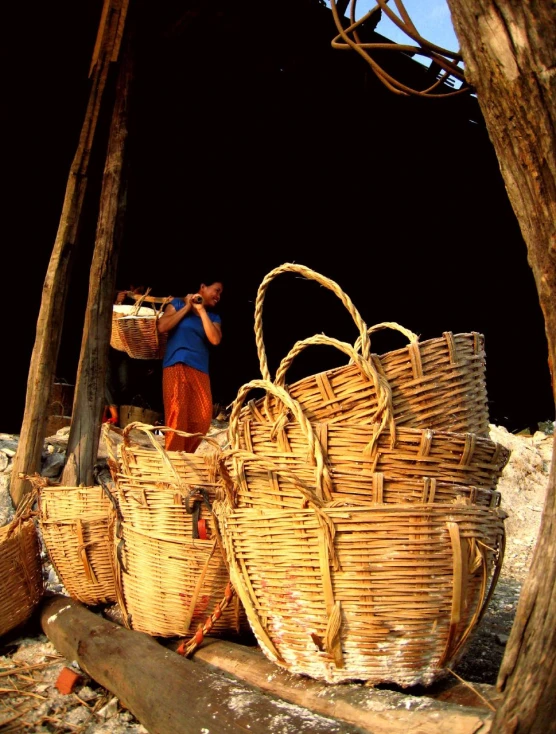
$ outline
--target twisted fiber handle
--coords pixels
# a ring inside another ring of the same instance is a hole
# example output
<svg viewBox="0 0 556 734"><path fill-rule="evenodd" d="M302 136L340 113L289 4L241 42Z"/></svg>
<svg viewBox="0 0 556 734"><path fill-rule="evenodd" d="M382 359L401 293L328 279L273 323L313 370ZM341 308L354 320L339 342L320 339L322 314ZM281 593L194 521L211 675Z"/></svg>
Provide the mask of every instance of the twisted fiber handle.
<svg viewBox="0 0 556 734"><path fill-rule="evenodd" d="M390 426L391 440L395 443L395 424L393 416L392 393L390 385L386 377L377 371L372 360L366 360L358 353L357 344L361 342L358 338L355 347L349 344L324 335L315 335L307 339L298 341L280 363L276 375L274 384L279 387L285 387L287 371L296 356L308 346L315 345L333 346L349 356L351 363L356 363L363 375L374 385L377 397L377 407L373 421L378 424L371 441L364 451L372 453L377 440L386 424Z"/></svg>
<svg viewBox="0 0 556 734"><path fill-rule="evenodd" d="M395 322L381 322L372 326L367 329L367 336L383 329L392 329L398 331L407 337L410 343L417 343L419 340L419 336L415 334L415 333ZM360 352L363 345L360 335L354 345L355 352Z"/></svg>
<svg viewBox="0 0 556 734"><path fill-rule="evenodd" d="M299 424L308 445L310 454L315 459L316 469L316 492L319 498L324 496L328 500L332 499L330 492L332 482L328 468L325 463L322 448L319 441L315 436L311 425L298 402L290 396L284 388L266 380L252 380L241 387L232 405L229 423L229 437L232 450L238 452L240 448L239 441L239 417L246 395L253 389L262 389L278 398L293 415Z"/></svg>
<svg viewBox="0 0 556 734"><path fill-rule="evenodd" d="M135 316L138 314L141 307L146 298L149 294L151 290L151 288L147 288L147 289L144 294L141 295L135 303L131 312L130 311L130 315Z"/></svg>
<svg viewBox="0 0 556 734"><path fill-rule="evenodd" d="M229 605L236 593L234 588L229 581L225 590L223 599L217 604L214 612L205 620L204 624L199 624L196 632L192 639L188 642L184 640L175 651L179 654L188 657L197 649L202 642L205 636L209 635L214 625L222 615L222 614Z"/></svg>
<svg viewBox="0 0 556 734"><path fill-rule="evenodd" d="M284 263L267 274L261 283L258 290L255 307L255 334L262 378L266 380L271 380L263 339L262 316L263 304L266 292L271 281L279 275L286 272L298 273L307 279L313 279L335 293L350 313L360 333L361 352L364 359L368 360L370 355L370 341L367 331L367 326L351 300L336 282L304 266L293 263Z"/></svg>

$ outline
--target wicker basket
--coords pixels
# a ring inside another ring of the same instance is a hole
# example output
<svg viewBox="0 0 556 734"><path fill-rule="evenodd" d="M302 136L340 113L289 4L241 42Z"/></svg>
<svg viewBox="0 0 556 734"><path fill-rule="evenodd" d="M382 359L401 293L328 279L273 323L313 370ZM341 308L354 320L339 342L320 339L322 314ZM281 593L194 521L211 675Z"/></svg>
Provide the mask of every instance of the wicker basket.
<svg viewBox="0 0 556 734"><path fill-rule="evenodd" d="M100 485L86 486L64 486L50 483L40 476L35 481L39 494L39 523L44 543L50 559L68 594L84 604L92 606L111 603L117 600L113 552L114 535L113 530L117 514L116 501L108 488Z"/></svg>
<svg viewBox="0 0 556 734"><path fill-rule="evenodd" d="M300 489L300 499L306 507L273 510L235 507L233 494L214 506L225 542L231 580L245 608L251 627L267 657L290 672L334 683L360 679L371 684L392 683L405 687L418 684L428 685L443 675L460 654L485 610L496 583L503 559L504 541L503 513L498 509L448 504L383 505L336 503L325 504L315 499L314 488L303 484L295 475L279 469L267 460L259 459L262 467L287 477Z"/></svg>
<svg viewBox="0 0 556 734"><path fill-rule="evenodd" d="M346 306L359 331L356 349L387 382L391 390L393 415L398 425L415 428L427 428L488 436L489 421L485 374L484 336L475 332L458 334L445 332L442 337L420 342L415 334L394 322L384 322L368 328L349 298L335 282L301 265L286 263L268 273L259 287L255 309L255 332L262 379L271 380L263 339L262 312L265 295L271 281L281 273L294 272L315 280L334 292ZM359 364L351 364L315 374L287 386L288 391L302 406L307 417L312 421L345 422L374 422L380 396L362 374ZM409 346L380 355L371 354L370 334L387 327L400 332L408 338ZM310 344L318 343L313 338L297 343L281 362L274 381L278 386L286 385L287 372L295 356ZM260 411L273 411L274 404L272 400L259 404Z"/></svg>
<svg viewBox="0 0 556 734"><path fill-rule="evenodd" d="M119 421L120 428L124 428L131 423L136 422L153 425L162 419L162 414L147 407L143 407L136 405L121 405L119 411L120 420Z"/></svg>
<svg viewBox="0 0 556 734"><path fill-rule="evenodd" d="M0 636L8 633L28 621L37 607L44 593L44 587L39 539L34 520L30 513L36 495L31 492L27 499L21 503L12 521L7 525L0 528Z"/></svg>
<svg viewBox="0 0 556 734"><path fill-rule="evenodd" d="M143 306L143 299L148 295L148 290L142 298L138 299L134 305L114 305L112 319L111 346L117 350L124 351L133 359L162 359L167 344L167 334L158 334L157 322L161 315L165 306L171 300L170 296L162 302L158 311L153 303L153 308Z"/></svg>
<svg viewBox="0 0 556 734"><path fill-rule="evenodd" d="M231 450L223 454L226 467L235 485L238 507L299 507L299 492L287 481L265 470L256 461L257 456L270 459L275 467L292 471L304 481L314 485L319 499L332 500L352 500L383 503L416 502L470 502L486 506L499 505L499 494L494 490L511 454L507 448L485 437L424 429L397 428L387 421L390 431L377 431L376 425L313 423L307 420L300 406L284 389L262 380L255 380L241 387L232 407L228 432ZM264 418L254 402L243 405L253 389L262 389L282 404L279 421L271 422Z"/></svg>
<svg viewBox="0 0 556 734"><path fill-rule="evenodd" d="M214 450L199 454L165 451L150 426L134 423L119 433L106 423L104 429L112 475L118 489L118 502L122 519L119 534L117 555L121 606L128 627L159 637L194 636L199 626L221 603L229 583L229 573L217 525L212 512L212 505L220 491L221 480L218 467L221 452L218 443L205 436L206 441L214 446ZM249 630L246 614L236 594L222 607L211 625L210 634L241 633ZM138 434L147 438L147 447L131 437ZM159 431L173 430L163 426Z"/></svg>

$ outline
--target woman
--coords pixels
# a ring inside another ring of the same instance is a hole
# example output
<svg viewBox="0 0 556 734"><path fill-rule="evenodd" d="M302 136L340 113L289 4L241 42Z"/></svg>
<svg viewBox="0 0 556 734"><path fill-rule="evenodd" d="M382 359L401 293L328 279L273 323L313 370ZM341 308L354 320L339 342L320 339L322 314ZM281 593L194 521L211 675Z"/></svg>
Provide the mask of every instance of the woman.
<svg viewBox="0 0 556 734"><path fill-rule="evenodd" d="M163 363L163 399L166 426L190 433L207 433L211 424L213 410L212 395L209 374L209 347L218 345L222 338L221 317L211 311L218 303L224 289L221 280L202 282L197 294L189 294L183 298L173 298L158 321L158 331L162 333L169 332ZM186 438L167 431L165 435L165 450L180 450L193 453L203 438Z"/></svg>

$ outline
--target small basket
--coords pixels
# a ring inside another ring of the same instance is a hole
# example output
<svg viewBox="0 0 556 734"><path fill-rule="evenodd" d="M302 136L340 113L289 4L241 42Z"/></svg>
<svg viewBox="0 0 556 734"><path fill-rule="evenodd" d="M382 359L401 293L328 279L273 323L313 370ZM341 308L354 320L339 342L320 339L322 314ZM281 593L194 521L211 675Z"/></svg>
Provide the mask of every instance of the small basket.
<svg viewBox="0 0 556 734"><path fill-rule="evenodd" d="M92 606L111 603L117 600L113 553L113 531L117 510L115 500L108 488L100 485L88 486L63 486L50 483L38 475L33 482L38 489L39 499L39 524L44 543L52 564L69 595L86 605Z"/></svg>
<svg viewBox="0 0 556 734"><path fill-rule="evenodd" d="M472 505L419 504L373 505L368 503L320 502L313 487L302 482L295 474L272 466L272 462L259 458L262 468L289 479L299 491L299 507L290 509L237 508L233 492L214 506L226 547L231 581L244 606L253 631L266 657L290 672L334 683L358 680L372 684L391 683L402 686L427 685L446 674L446 670L460 655L487 607L502 565L504 545L504 512Z"/></svg>
<svg viewBox="0 0 556 734"><path fill-rule="evenodd" d="M417 502L470 502L486 506L499 505L499 493L494 491L511 454L507 448L487 438L470 433L462 434L424 429L398 428L387 415L385 425L391 430L385 431L381 426L351 423L314 423L307 420L300 405L282 388L262 380L255 380L241 387L232 406L228 431L231 449L223 455L226 467L236 487L238 507L290 507L299 505L299 492L287 481L261 467L254 458L261 457L271 460L275 467L295 472L303 481L314 484L320 500L351 500L382 503ZM253 389L263 389L276 403L280 401L279 419L273 422L264 417L253 402L244 405L247 396Z"/></svg>
<svg viewBox="0 0 556 734"><path fill-rule="evenodd" d="M335 282L301 265L286 263L267 274L259 287L255 308L255 334L262 378L271 381L263 339L262 312L265 295L271 281L281 273L294 272L315 280L336 294L350 313L360 333L354 348L377 374L389 385L394 419L398 425L414 428L427 428L489 436L489 421L485 374L484 336L476 332L457 334L445 332L442 337L421 342L414 333L393 322L384 322L368 328L350 299ZM380 395L352 359L349 365L314 374L286 386L287 372L294 358L306 347L317 342L314 337L297 343L282 361L276 373L275 384L287 387L288 392L302 405L304 413L312 421L371 423L375 421ZM398 331L408 338L409 346L380 355L371 354L370 334L388 328ZM258 403L261 413L273 415L274 401L268 399Z"/></svg>
<svg viewBox="0 0 556 734"><path fill-rule="evenodd" d="M167 334L158 332L157 323L166 305L172 297L165 298L157 311L155 304L152 308L141 305L149 292L148 291L132 305L113 305L112 328L110 344L114 348L120 351L124 351L133 359L162 359L167 344Z"/></svg>
<svg viewBox="0 0 556 734"><path fill-rule="evenodd" d="M44 595L44 587L39 538L31 510L36 494L32 491L21 503L12 521L7 525L0 528L0 636L12 631L29 620Z"/></svg>
<svg viewBox="0 0 556 734"><path fill-rule="evenodd" d="M213 449L201 454L165 451L154 434L153 427L135 423L119 432L107 423L103 428L109 455L109 464L118 492L118 502L122 518L117 541L119 599L126 626L159 637L195 637L199 627L216 608L217 612L210 626L212 636L227 633L239 634L248 631L249 627L243 607L234 592L224 608L219 606L226 594L229 583L229 573L212 506L221 489L221 479L218 468L221 450L217 443L209 437L203 437ZM149 446L142 445L131 436L143 434ZM174 429L162 427L156 430L166 432Z"/></svg>
<svg viewBox="0 0 556 734"><path fill-rule="evenodd" d="M143 407L138 405L121 405L119 409L119 424L120 428L124 428L131 423L136 422L152 425L154 425L162 419L162 414L147 407Z"/></svg>

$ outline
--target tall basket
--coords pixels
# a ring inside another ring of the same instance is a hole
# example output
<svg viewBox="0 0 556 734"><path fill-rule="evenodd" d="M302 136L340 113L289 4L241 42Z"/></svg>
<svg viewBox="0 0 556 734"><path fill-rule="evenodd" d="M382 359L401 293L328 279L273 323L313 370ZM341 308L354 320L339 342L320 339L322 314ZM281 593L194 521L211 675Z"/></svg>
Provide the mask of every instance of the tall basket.
<svg viewBox="0 0 556 734"><path fill-rule="evenodd" d="M0 637L15 629L29 620L39 603L44 593L44 585L40 552L40 543L32 511L36 496L33 491L19 506L13 519L9 524L0 528Z"/></svg>
<svg viewBox="0 0 556 734"><path fill-rule="evenodd" d="M441 337L420 342L418 336L396 323L386 322L368 327L347 294L332 280L302 265L286 263L268 273L259 286L255 308L255 334L262 378L272 382L264 345L262 315L265 296L271 282L280 274L291 272L316 281L336 294L351 315L359 333L355 347L369 367L387 382L391 390L393 416L398 425L413 428L426 428L489 436L489 420L485 373L484 336L475 332L456 334L445 332ZM279 366L274 382L280 386L286 386L290 394L302 405L304 413L310 420L337 423L353 422L374 423L381 398L377 383L373 384L352 359L347 365L311 375L291 384L287 383L288 370L295 357L308 346L320 342L309 339L295 345ZM408 339L408 346L380 355L371 353L370 335L382 329L397 330ZM261 412L273 414L274 402L270 399L257 403Z"/></svg>
<svg viewBox="0 0 556 734"><path fill-rule="evenodd" d="M216 441L204 436L213 449L204 453L166 452L154 430L169 431L174 429L131 423L122 432L105 423L104 428L111 470L117 489L121 520L116 541L119 598L126 626L155 636L166 637L181 636L192 639L202 626L212 635L239 634L249 630L246 615L237 595L228 593L230 576L212 507L221 490L221 478L218 468L221 451Z"/></svg>
<svg viewBox="0 0 556 734"><path fill-rule="evenodd" d="M38 490L39 504L39 523L44 543L52 564L69 595L86 605L93 606L112 603L117 600L113 549L114 526L118 511L115 497L108 487L102 485L82 486L68 486L53 484L41 477L36 477L33 481Z"/></svg>

